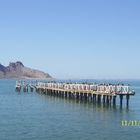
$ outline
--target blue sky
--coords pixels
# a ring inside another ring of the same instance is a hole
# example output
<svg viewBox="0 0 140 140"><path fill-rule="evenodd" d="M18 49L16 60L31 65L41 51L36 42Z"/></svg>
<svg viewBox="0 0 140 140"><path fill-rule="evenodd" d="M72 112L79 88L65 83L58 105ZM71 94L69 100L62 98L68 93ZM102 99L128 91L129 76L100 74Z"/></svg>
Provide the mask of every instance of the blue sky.
<svg viewBox="0 0 140 140"><path fill-rule="evenodd" d="M140 22L140 0L11 0L0 0L0 63L6 65L10 62L20 60L27 66L45 71L49 73L54 77L59 78L83 78L110 79L114 78L121 79L140 79Z"/></svg>

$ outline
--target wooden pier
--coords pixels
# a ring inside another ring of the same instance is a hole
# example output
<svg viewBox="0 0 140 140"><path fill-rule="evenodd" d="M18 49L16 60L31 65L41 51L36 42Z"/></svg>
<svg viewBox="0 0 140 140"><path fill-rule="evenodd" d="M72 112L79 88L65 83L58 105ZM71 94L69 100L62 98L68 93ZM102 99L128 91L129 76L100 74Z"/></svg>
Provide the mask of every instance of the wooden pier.
<svg viewBox="0 0 140 140"><path fill-rule="evenodd" d="M116 100L117 96L119 96L120 102L120 107L122 107L123 103L123 99L125 95L126 99L126 104L127 108L129 106L129 102L130 96L131 96L135 95L135 91L130 88L130 86L117 84L118 85L110 84L94 84L88 83L90 84L74 83L62 83L50 82L44 83L46 82L29 83L21 82L23 81L20 81L16 82L16 88L15 86L16 91L21 92L19 91L23 90L23 92L29 92L29 91L33 92L34 89L36 92L54 96L58 96L66 98L89 101L101 103L106 104L111 104L116 105Z"/></svg>

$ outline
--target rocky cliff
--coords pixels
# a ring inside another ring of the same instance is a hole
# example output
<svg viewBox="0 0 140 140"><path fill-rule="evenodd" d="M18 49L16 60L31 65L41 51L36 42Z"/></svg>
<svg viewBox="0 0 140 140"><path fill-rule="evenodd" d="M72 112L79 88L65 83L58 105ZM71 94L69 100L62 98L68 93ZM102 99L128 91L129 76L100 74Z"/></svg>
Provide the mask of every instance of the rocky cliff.
<svg viewBox="0 0 140 140"><path fill-rule="evenodd" d="M0 78L11 79L15 78L20 79L30 79L28 78L33 79L31 78L42 79L51 78L51 76L47 73L45 73L41 71L33 69L26 67L21 63L23 62L18 61L14 63L10 63L8 67L7 65L6 67L0 64Z"/></svg>

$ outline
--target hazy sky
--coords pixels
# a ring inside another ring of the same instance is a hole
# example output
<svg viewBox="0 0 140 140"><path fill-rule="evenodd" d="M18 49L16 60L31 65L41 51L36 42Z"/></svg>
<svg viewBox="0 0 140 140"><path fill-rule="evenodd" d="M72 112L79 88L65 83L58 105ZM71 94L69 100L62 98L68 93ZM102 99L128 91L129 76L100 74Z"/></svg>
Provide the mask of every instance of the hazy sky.
<svg viewBox="0 0 140 140"><path fill-rule="evenodd" d="M135 78L140 79L140 0L0 0L0 64L8 65L9 61L22 61L27 66L45 71L49 73L54 77L59 78L111 78Z"/></svg>

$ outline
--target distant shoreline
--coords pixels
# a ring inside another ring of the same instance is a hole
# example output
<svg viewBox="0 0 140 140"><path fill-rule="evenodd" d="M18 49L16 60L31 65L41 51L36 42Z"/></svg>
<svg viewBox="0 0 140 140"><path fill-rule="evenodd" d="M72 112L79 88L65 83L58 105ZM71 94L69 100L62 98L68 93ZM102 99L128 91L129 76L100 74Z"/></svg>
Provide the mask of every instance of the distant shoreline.
<svg viewBox="0 0 140 140"><path fill-rule="evenodd" d="M55 80L55 78L0 78L0 80Z"/></svg>

